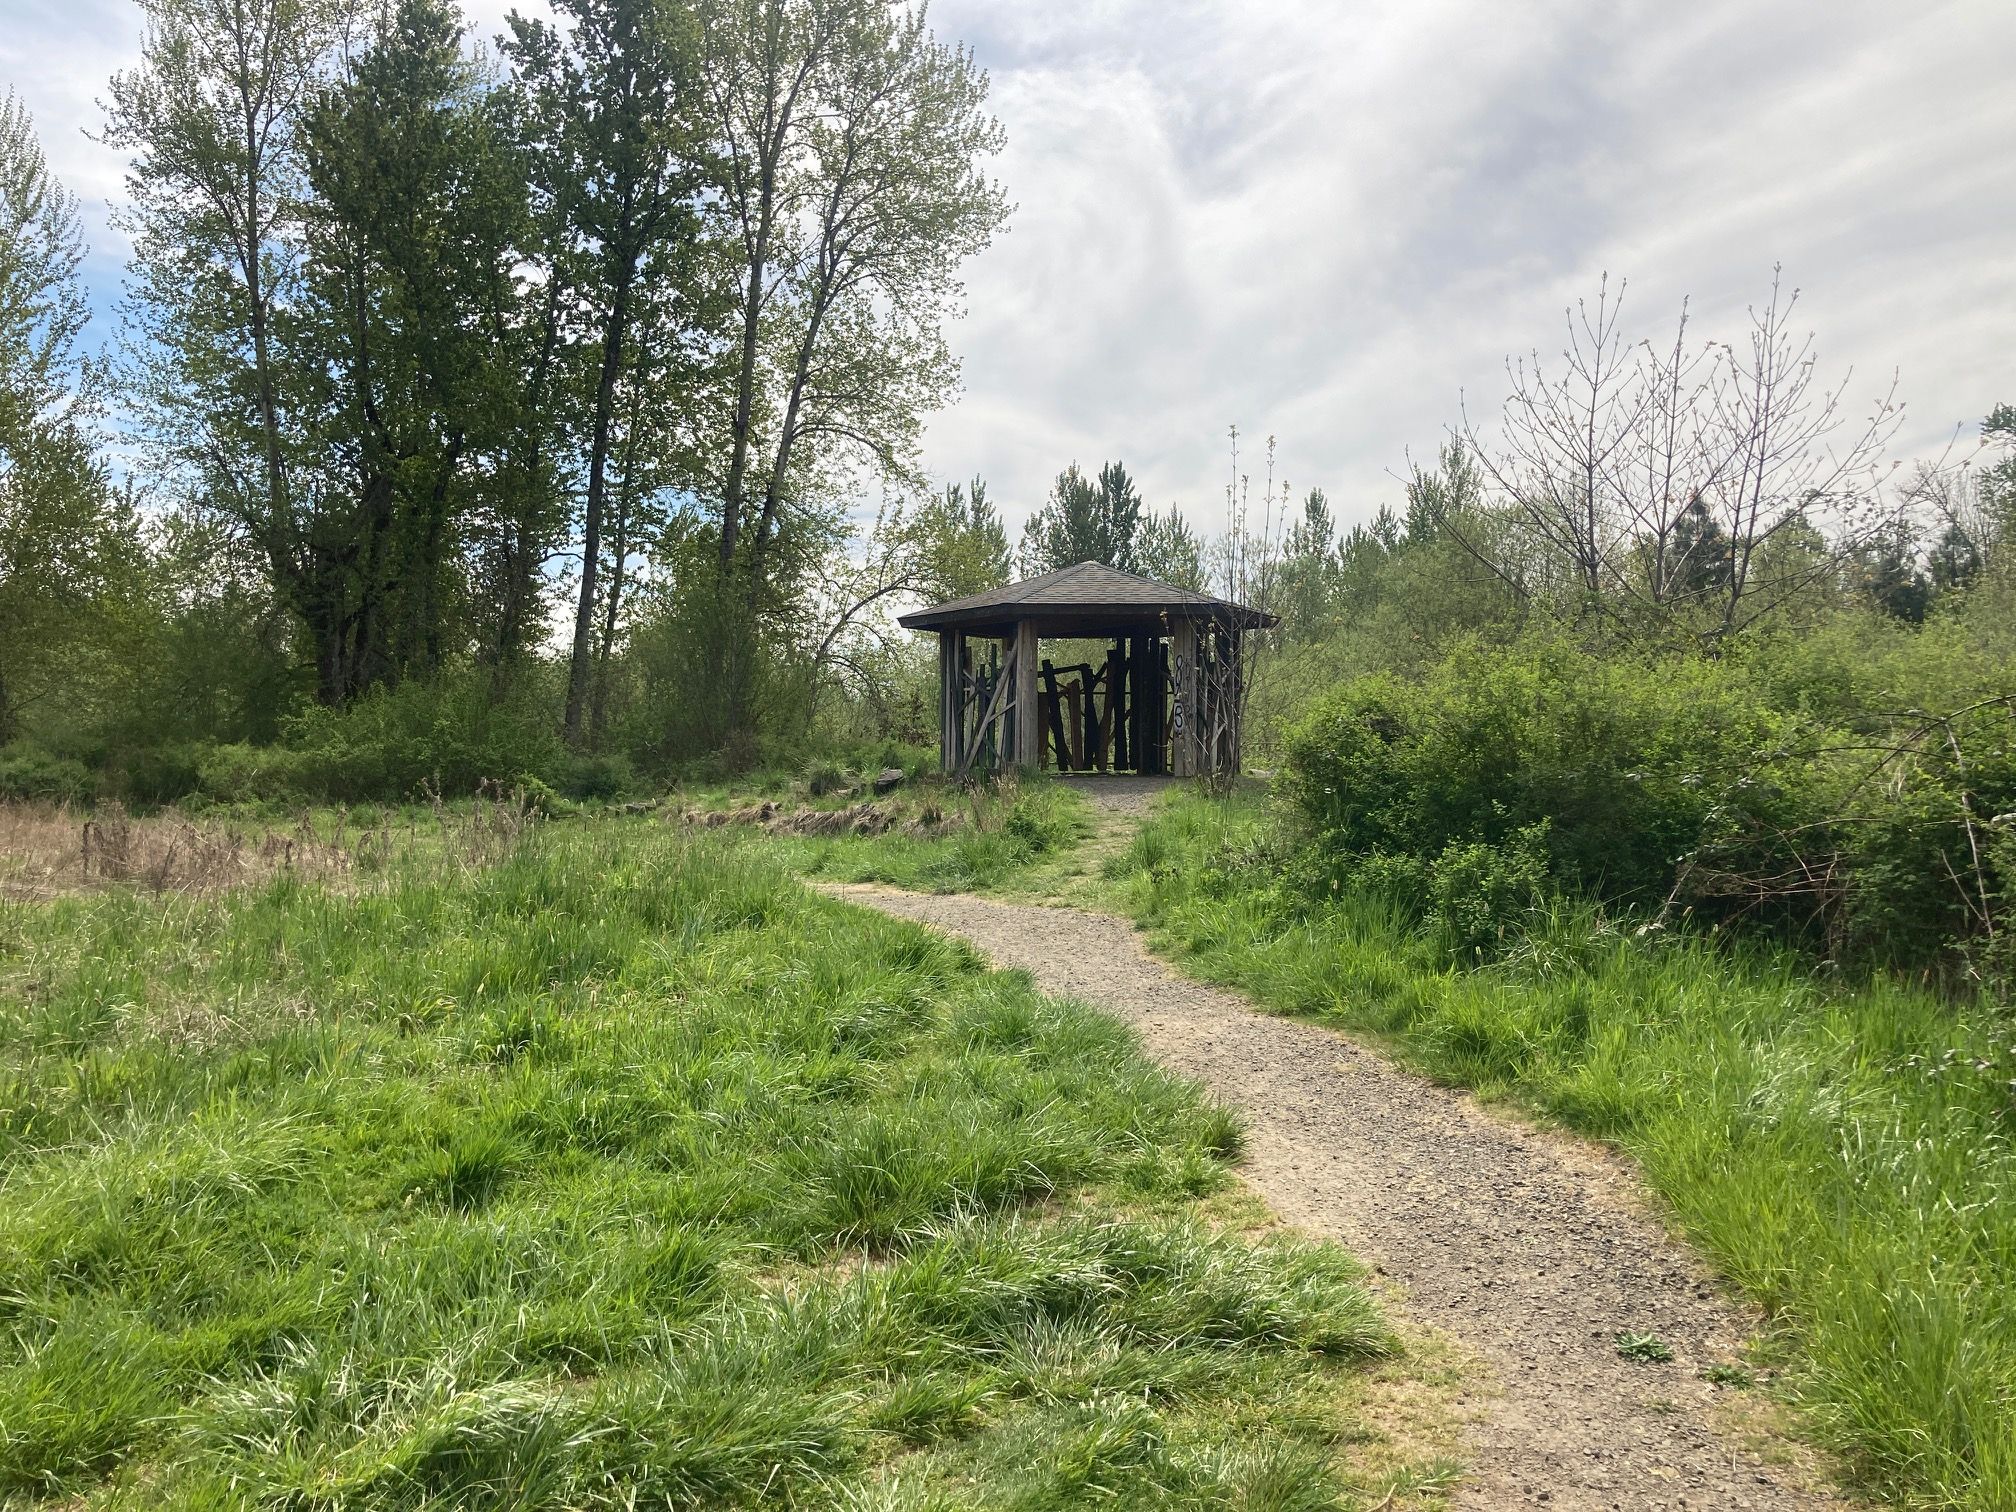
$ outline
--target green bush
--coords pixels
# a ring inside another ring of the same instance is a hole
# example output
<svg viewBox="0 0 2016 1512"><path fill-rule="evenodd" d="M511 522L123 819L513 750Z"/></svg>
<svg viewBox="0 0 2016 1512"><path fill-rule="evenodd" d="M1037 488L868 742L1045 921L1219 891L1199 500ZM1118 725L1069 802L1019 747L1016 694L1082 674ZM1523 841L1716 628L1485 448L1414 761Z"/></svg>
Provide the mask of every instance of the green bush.
<svg viewBox="0 0 2016 1512"><path fill-rule="evenodd" d="M302 795L333 801L406 798L430 789L446 794L467 794L486 781L511 784L532 777L557 788L565 783L569 759L548 705L532 690L521 690L501 699L493 698L487 678L471 672L379 690L340 710L311 706L285 721L285 744L299 757Z"/></svg>
<svg viewBox="0 0 2016 1512"><path fill-rule="evenodd" d="M840 762L827 756L808 762L803 769L802 779L807 793L815 798L828 796L848 790L856 783L855 775Z"/></svg>
<svg viewBox="0 0 2016 1512"><path fill-rule="evenodd" d="M1546 888L1640 910L1676 906L1702 923L1765 928L1845 960L1978 978L1992 965L1991 945L2014 918L2007 850L1996 841L2016 808L2016 710L1994 700L1998 669L1957 642L1908 641L1851 628L1834 638L1845 672L1794 647L1781 659L1755 649L1727 662L1692 656L1607 657L1548 639L1505 648L1466 647L1413 682L1378 673L1343 684L1286 735L1284 781L1307 848L1293 872L1307 898L1362 884L1367 868L1393 874L1396 895L1435 914L1460 951L1474 952L1501 935L1503 898L1475 890L1522 892L1527 858Z"/></svg>
<svg viewBox="0 0 2016 1512"><path fill-rule="evenodd" d="M1743 798L1726 781L1783 738L1785 722L1701 662L1646 664L1598 658L1554 642L1504 651L1468 647L1412 684L1381 673L1347 683L1287 734L1286 783L1317 845L1346 863L1373 851L1437 859L1453 844L1502 845L1520 832L1545 822L1549 874L1564 884L1613 899L1656 903L1670 888L1675 860L1698 843L1713 812Z"/></svg>
<svg viewBox="0 0 2016 1512"><path fill-rule="evenodd" d="M200 791L203 746L169 744L120 750L105 764L104 785L127 802L147 808L174 803Z"/></svg>
<svg viewBox="0 0 2016 1512"><path fill-rule="evenodd" d="M96 786L94 776L83 763L74 759L57 757L41 747L27 742L16 742L0 748L0 798L22 801L37 801L61 803L86 803L92 798Z"/></svg>
<svg viewBox="0 0 2016 1512"><path fill-rule="evenodd" d="M315 779L301 753L282 747L262 747L240 744L204 746L198 756L198 791L205 797L224 803L293 803L317 795Z"/></svg>
<svg viewBox="0 0 2016 1512"><path fill-rule="evenodd" d="M1452 841L1435 863L1432 873L1433 921L1442 932L1453 954L1476 962L1496 956L1546 900L1549 878L1546 844L1550 825L1544 820L1519 831L1502 845Z"/></svg>
<svg viewBox="0 0 2016 1512"><path fill-rule="evenodd" d="M621 797L636 790L637 779L629 759L622 754L578 755L566 763L559 788L566 796L577 799L606 800Z"/></svg>

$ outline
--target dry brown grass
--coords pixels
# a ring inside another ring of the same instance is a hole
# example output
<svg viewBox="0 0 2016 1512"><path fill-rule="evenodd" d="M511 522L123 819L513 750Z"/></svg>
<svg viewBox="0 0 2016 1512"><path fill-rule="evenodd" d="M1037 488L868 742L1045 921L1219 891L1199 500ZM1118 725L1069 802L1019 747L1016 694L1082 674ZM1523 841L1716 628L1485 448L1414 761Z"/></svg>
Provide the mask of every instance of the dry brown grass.
<svg viewBox="0 0 2016 1512"><path fill-rule="evenodd" d="M521 791L487 787L471 805L451 805L434 796L426 803L358 825L345 808L303 813L284 823L241 823L168 813L136 817L114 802L83 811L66 805L0 802L0 898L43 899L113 887L131 887L158 893L205 893L289 875L345 883L384 872L395 861L423 854L456 865L487 865L507 855L537 815Z"/></svg>

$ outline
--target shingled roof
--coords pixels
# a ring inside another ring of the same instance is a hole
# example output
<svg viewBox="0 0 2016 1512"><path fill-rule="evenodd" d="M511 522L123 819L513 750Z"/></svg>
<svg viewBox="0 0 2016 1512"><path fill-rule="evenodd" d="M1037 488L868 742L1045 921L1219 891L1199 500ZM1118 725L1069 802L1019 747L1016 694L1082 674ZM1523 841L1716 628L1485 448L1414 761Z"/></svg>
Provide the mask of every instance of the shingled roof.
<svg viewBox="0 0 2016 1512"><path fill-rule="evenodd" d="M1085 562L898 617L900 625L915 630L960 630L975 634L1003 630L1021 620L1035 621L1046 635L1070 635L1129 630L1145 634L1165 619L1209 620L1242 628L1268 628L1278 623L1276 616L1204 593L1189 590L1093 562Z"/></svg>

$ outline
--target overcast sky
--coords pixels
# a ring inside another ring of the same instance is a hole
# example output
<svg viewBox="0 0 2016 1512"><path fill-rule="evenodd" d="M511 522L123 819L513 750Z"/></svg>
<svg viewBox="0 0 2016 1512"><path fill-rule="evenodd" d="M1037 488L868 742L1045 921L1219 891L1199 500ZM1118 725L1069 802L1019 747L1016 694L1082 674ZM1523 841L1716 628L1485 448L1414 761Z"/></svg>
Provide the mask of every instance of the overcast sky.
<svg viewBox="0 0 2016 1512"><path fill-rule="evenodd" d="M1222 513L1227 426L1239 425L1254 461L1270 433L1296 489L1321 484L1347 521L1397 499L1406 450L1430 454L1466 390L1474 409L1496 407L1507 353L1560 348L1564 308L1607 272L1628 279L1631 325L1656 334L1689 294L1700 331L1734 336L1782 261L1828 374L1854 369L1857 401L1873 398L1897 369L1912 418L1897 449L1924 452L2016 390L2016 0L1903 5L1840 0L1659 0L1646 4L1390 0L938 0L934 29L970 44L988 71L1009 144L996 169L1018 207L1007 233L969 269L968 313L952 334L966 368L963 400L931 424L925 462L943 479L981 474L1016 526L1064 463L1124 459L1154 505L1176 503L1208 524ZM107 75L137 55L139 16L124 0L0 0L0 79L23 94L58 170L89 203L94 291L109 312L123 249L104 216L121 183L118 158L86 140ZM491 32L510 0L479 0L467 10Z"/></svg>

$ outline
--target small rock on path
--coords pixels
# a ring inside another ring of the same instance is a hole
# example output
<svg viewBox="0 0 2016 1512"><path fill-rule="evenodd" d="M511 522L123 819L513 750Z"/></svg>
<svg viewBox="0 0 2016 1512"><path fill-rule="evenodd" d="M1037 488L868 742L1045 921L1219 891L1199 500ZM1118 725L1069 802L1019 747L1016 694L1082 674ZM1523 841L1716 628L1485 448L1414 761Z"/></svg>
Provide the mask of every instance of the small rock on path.
<svg viewBox="0 0 2016 1512"><path fill-rule="evenodd" d="M1107 915L969 896L931 896L865 886L830 886L827 892L964 937L999 966L1027 971L1045 992L1085 1000L1131 1021L1154 1057L1241 1113L1247 1134L1243 1173L1281 1218L1308 1232L1338 1239L1402 1288L1395 1310L1450 1336L1490 1367L1494 1387L1471 1402L1468 1473L1454 1504L1484 1510L1537 1504L1562 1509L1814 1509L1852 1506L1822 1487L1806 1454L1768 1463L1718 1425L1701 1367L1736 1358L1743 1316L1714 1290L1696 1259L1648 1214L1625 1163L1567 1139L1515 1126L1324 1028L1259 1012L1240 996L1185 979L1148 954L1128 921ZM1614 1337L1622 1331L1656 1334L1676 1355L1667 1365L1620 1359Z"/></svg>

